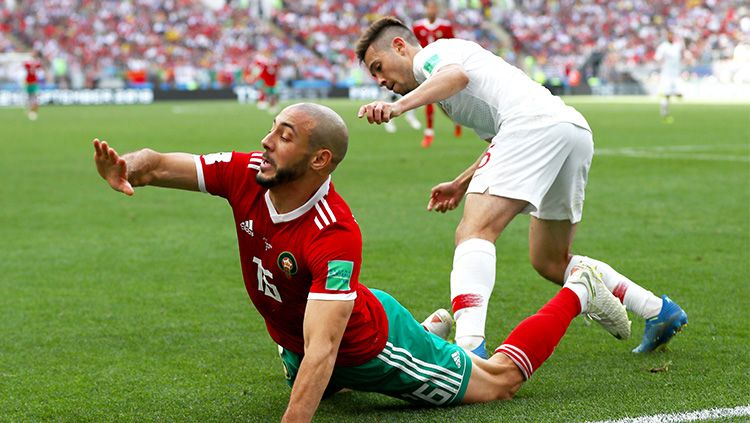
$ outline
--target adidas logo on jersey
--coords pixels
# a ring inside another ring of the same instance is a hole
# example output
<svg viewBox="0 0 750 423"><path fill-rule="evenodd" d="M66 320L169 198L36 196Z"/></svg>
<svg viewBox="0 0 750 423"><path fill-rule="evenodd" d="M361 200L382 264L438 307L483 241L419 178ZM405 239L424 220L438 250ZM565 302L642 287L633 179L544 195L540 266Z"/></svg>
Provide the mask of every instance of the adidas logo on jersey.
<svg viewBox="0 0 750 423"><path fill-rule="evenodd" d="M321 230L325 227L337 222L337 218L336 217L325 198L322 198L319 202L314 205L317 215L314 219L315 225Z"/></svg>
<svg viewBox="0 0 750 423"><path fill-rule="evenodd" d="M243 231L247 233L251 236L254 236L253 227L253 220L247 220L242 222L241 221L240 227Z"/></svg>
<svg viewBox="0 0 750 423"><path fill-rule="evenodd" d="M458 351L454 351L451 356L453 359L455 363L458 368L462 368L461 367L460 353Z"/></svg>

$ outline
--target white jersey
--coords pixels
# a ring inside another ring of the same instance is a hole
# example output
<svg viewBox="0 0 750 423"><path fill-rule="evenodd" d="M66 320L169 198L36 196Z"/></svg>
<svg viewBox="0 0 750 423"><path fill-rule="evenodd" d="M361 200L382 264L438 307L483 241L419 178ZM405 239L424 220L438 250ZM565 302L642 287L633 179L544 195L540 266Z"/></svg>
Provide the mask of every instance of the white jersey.
<svg viewBox="0 0 750 423"><path fill-rule="evenodd" d="M420 84L444 66L454 64L460 65L469 76L469 82L465 89L439 103L456 123L473 128L482 139L490 139L496 136L500 130L533 129L552 125L562 122L568 122L589 130L591 129L582 115L572 107L565 105L561 99L552 95L547 89L531 79L522 71L473 42L457 39L442 39L429 44L415 55L413 65L413 73Z"/></svg>
<svg viewBox="0 0 750 423"><path fill-rule="evenodd" d="M663 41L657 48L655 55L655 59L661 62L661 74L662 78L677 78L681 72L683 49L682 43Z"/></svg>

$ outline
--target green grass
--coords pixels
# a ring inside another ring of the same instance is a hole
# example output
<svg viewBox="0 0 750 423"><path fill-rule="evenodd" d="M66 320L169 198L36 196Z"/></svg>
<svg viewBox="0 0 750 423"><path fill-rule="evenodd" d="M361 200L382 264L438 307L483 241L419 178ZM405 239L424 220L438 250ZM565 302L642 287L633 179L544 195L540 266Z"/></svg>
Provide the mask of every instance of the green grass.
<svg viewBox="0 0 750 423"><path fill-rule="evenodd" d="M122 152L148 146L161 151L207 152L256 149L271 120L267 113L233 103L209 102L103 107L44 107L37 122L29 122L20 109L0 109L0 421L274 421L281 417L289 395L275 347L246 294L241 277L231 213L225 201L205 195L152 188L140 189L132 199L113 192L98 178L92 162L91 138L106 139ZM317 421L535 421L582 421L750 404L750 315L750 116L747 105L675 104L675 124L661 124L656 103L632 104L598 103L569 99L591 122L599 155L591 168L584 218L576 238L575 251L604 260L658 294L667 293L688 311L691 323L666 352L637 356L630 353L642 334L643 321L634 317L632 340L618 342L598 328L575 320L556 352L510 402L440 409L418 408L377 394L347 393L321 403ZM336 185L355 213L364 236L364 262L361 279L366 285L388 290L419 318L448 303L454 229L461 213L429 214L425 210L430 187L459 173L484 147L469 130L457 141L445 116L437 115L437 141L428 151L418 147L420 135L400 121L397 135L355 119L357 103L330 101L351 126L349 155L333 176ZM497 281L488 318L488 346L496 346L513 327L553 295L557 288L536 275L527 260L527 217L517 218L498 241ZM648 370L668 363L669 371L657 373Z"/></svg>

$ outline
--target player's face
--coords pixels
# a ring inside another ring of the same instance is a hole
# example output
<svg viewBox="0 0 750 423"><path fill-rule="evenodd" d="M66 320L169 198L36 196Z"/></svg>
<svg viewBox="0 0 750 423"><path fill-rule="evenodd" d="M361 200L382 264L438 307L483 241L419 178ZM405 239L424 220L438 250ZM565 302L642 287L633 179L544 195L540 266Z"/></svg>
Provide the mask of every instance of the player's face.
<svg viewBox="0 0 750 423"><path fill-rule="evenodd" d="M308 150L308 138L312 123L306 114L289 107L283 110L274 120L272 128L263 140L262 145L265 151L263 155L264 160L261 164L260 170L256 175L256 181L265 188L271 188L279 185L297 180L303 176L309 169L309 160L312 155Z"/></svg>
<svg viewBox="0 0 750 423"><path fill-rule="evenodd" d="M434 22L436 20L438 13L438 8L436 3L434 2L428 2L425 9L425 14L427 18L430 22Z"/></svg>
<svg viewBox="0 0 750 423"><path fill-rule="evenodd" d="M376 80L378 84L396 93L404 95L416 88L418 84L413 74L412 67L412 59L406 51L405 44L393 43L385 47L380 47L374 42L368 49L365 54L364 61L365 65Z"/></svg>

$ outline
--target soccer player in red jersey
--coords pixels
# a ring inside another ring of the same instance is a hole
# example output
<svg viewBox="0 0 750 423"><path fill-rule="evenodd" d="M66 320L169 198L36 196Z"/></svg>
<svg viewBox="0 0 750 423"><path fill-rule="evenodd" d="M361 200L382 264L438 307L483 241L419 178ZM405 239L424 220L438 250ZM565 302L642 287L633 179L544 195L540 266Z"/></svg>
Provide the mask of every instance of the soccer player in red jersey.
<svg viewBox="0 0 750 423"><path fill-rule="evenodd" d="M206 154L159 153L148 148L121 156L105 142L94 139L94 159L99 174L115 190L133 196L135 187L149 185L203 192L226 198L233 211L244 283L253 304L264 319L270 336L278 345L288 383L293 387L283 421L310 421L322 398L344 388L381 393L424 405L446 405L509 399L551 354L574 317L585 312L608 319L613 328L628 321L624 310L590 268L584 266L543 309L522 322L488 360L482 359L425 330L394 298L382 291L368 289L359 280L362 257L362 240L359 227L346 203L335 190L330 175L347 153L348 131L341 117L329 108L314 104L296 104L281 110L261 144L263 151Z"/></svg>
<svg viewBox="0 0 750 423"><path fill-rule="evenodd" d="M24 63L24 67L26 71L26 76L25 80L28 99L27 98L28 118L31 120L36 120L38 116L38 100L37 96L38 92L38 77L37 73L41 68L41 64L37 59L35 53L30 60Z"/></svg>
<svg viewBox="0 0 750 423"><path fill-rule="evenodd" d="M439 39L450 38L454 38L453 26L451 22L445 19L437 17L438 13L438 7L436 1L429 1L425 3L425 13L426 17L413 22L412 29L422 47L423 47ZM426 120L426 126L423 139L421 145L426 148L430 146L434 139L434 131L433 127L434 115L434 104L425 104ZM461 125L455 124L454 136L459 137L461 134Z"/></svg>
<svg viewBox="0 0 750 423"><path fill-rule="evenodd" d="M258 79L258 83L260 90L260 95L258 103L259 108L263 109L268 108L272 113L276 113L276 105L278 101L277 84L278 62L271 57L262 55L258 57L255 64Z"/></svg>

